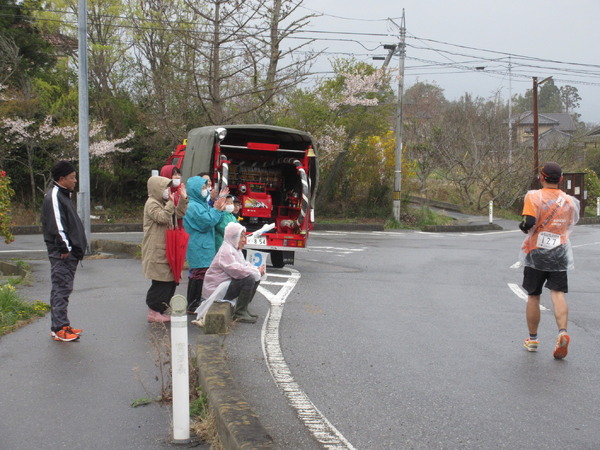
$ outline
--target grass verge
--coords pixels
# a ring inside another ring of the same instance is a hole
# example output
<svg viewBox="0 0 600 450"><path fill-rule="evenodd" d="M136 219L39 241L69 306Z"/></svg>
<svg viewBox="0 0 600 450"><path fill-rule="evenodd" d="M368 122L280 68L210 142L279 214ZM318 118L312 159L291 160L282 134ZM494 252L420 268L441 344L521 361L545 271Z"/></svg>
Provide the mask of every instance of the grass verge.
<svg viewBox="0 0 600 450"><path fill-rule="evenodd" d="M38 300L33 303L23 301L19 296L14 285L10 281L0 287L0 337L40 317L43 317L50 309L50 305Z"/></svg>

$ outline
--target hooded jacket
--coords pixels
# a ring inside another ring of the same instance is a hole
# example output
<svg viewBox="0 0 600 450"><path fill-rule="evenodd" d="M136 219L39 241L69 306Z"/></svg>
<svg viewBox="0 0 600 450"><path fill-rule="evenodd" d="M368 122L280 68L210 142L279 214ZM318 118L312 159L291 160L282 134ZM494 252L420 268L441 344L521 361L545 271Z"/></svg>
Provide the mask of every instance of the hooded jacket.
<svg viewBox="0 0 600 450"><path fill-rule="evenodd" d="M216 253L215 244L215 227L221 219L223 213L208 205L207 201L209 197L202 197L202 189L208 180L199 176L195 176L188 179L187 184L187 191L189 199L189 204L188 209L183 221L186 232L190 235L186 257L190 268L204 268L209 267Z"/></svg>
<svg viewBox="0 0 600 450"><path fill-rule="evenodd" d="M173 170L177 167L174 165L166 165L161 168L159 175L166 178L171 179L173 178ZM174 202L177 207L179 201L180 195L180 186L176 187L172 185L170 187L171 192L174 194Z"/></svg>
<svg viewBox="0 0 600 450"><path fill-rule="evenodd" d="M41 218L43 233L49 256L55 258L60 258L61 254L70 253L79 260L83 259L87 245L87 241L83 224L78 215L71 199L71 191L55 183L45 195L42 207Z"/></svg>
<svg viewBox="0 0 600 450"><path fill-rule="evenodd" d="M224 236L224 241L208 270L205 277L202 294L202 298L209 298L221 283L235 279L242 279L252 275L255 281L259 281L261 277L259 269L244 259L243 252L237 248L241 234L247 230L237 222L228 224L225 229Z"/></svg>
<svg viewBox="0 0 600 450"><path fill-rule="evenodd" d="M179 218L184 216L188 201L182 198L177 208L171 200L165 201L162 196L163 192L168 186L171 180L167 178L158 176L151 176L148 181L148 198L144 208L143 227L144 235L142 245L142 266L145 278L166 282L175 280L166 257L166 229L173 228L174 214Z"/></svg>
<svg viewBox="0 0 600 450"><path fill-rule="evenodd" d="M215 228L215 243L216 251L218 252L224 240L224 231L227 225L232 222L237 223L238 221L237 217L232 213L224 211L221 219Z"/></svg>

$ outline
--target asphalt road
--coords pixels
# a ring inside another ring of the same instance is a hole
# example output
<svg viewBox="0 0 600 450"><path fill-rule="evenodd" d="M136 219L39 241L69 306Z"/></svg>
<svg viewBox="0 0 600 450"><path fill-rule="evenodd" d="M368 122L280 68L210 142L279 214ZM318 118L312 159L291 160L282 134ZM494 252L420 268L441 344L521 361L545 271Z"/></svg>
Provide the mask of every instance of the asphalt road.
<svg viewBox="0 0 600 450"><path fill-rule="evenodd" d="M597 256L600 249L600 227L579 225L572 234L577 268L570 273L570 353L564 361L555 361L552 356L557 331L547 292L542 299L541 348L537 353L528 353L521 347L527 332L524 315L525 301L518 295L523 269L513 268L523 236L519 231L476 233L421 233L417 232L377 233L324 232L311 234L310 251L297 254L295 267L301 278L286 298L279 327L279 339L287 377L297 389L292 395L276 385L279 370L269 371L265 347L269 326L238 324L225 340L230 364L250 402L282 448L319 448L314 436L291 404L298 395L304 395L327 422L338 432L338 448L385 449L410 448L600 448L600 405L598 392L600 360L597 349L600 326L600 281L597 276ZM264 321L269 303L259 296L253 305Z"/></svg>
<svg viewBox="0 0 600 450"><path fill-rule="evenodd" d="M513 268L523 236L517 231L470 233L370 232L313 232L309 251L297 253L295 267L269 271L269 283L264 283L251 308L262 316L257 324L237 324L224 339L229 365L241 389L280 448L318 449L329 439L336 448L386 449L409 448L598 448L600 444L598 387L600 310L597 264L600 236L599 226L577 226L572 236L577 268L570 273L570 353L563 362L552 359L556 330L548 294L542 298L541 349L536 353L528 353L520 346L527 335L524 314L525 301L518 295L522 269ZM148 377L155 369L150 347L143 317L143 292L139 262L123 260L88 261L89 269L78 272L76 284L86 310L74 304L71 312L91 334L76 345L87 349L79 353L63 379L52 380L49 375L62 373L54 360L66 357L46 335L47 318L1 339L0 383L3 387L0 404L10 406L13 416L0 427L0 443L26 435L29 443L47 442L89 448L76 438L88 434L100 443L131 442L130 448L155 448L167 445L169 410L157 406L142 410L129 409L128 401L144 395L144 390L131 373L131 363L118 365L116 371L106 367L124 338L136 341L125 345L140 354L135 358ZM31 259L40 246L35 237L17 236L17 243L26 252L12 256L30 260L43 282L47 262ZM106 392L85 392L85 377L106 377ZM55 417L52 408L66 404L73 413L73 422ZM87 291L97 296L106 275L114 282L106 286L101 304L84 297ZM111 405L117 405L113 420L101 427L97 424ZM56 428L66 431L59 440L48 440ZM65 402L54 391L70 392ZM122 239L135 241L141 237L127 234ZM29 288L34 296L43 284ZM109 324L106 331L97 327L104 321Z"/></svg>
<svg viewBox="0 0 600 450"><path fill-rule="evenodd" d="M69 315L73 325L84 330L80 341L67 343L55 342L50 336L50 315L0 338L0 445L2 450L59 448L90 449L159 449L172 447L172 412L169 404L153 403L135 408L131 406L133 401L159 397L163 386L160 377L161 360L169 359L163 343L169 339L168 328L146 323L145 293L151 283L143 278L140 261L128 259L85 259L76 271L75 288L70 300ZM34 281L31 285L18 287L24 299L49 301L50 283L50 268L41 235L18 235L12 245L0 244L0 257L4 259L21 259L30 263ZM200 331L191 325L190 343ZM121 238L141 240L141 232ZM184 285L178 287L178 293L185 294ZM195 448L209 448L206 444Z"/></svg>

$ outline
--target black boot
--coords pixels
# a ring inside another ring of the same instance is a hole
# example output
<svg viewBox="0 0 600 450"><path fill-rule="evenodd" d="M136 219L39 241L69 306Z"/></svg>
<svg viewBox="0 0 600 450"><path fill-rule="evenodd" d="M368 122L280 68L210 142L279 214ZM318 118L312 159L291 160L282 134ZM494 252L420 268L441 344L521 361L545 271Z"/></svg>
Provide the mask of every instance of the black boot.
<svg viewBox="0 0 600 450"><path fill-rule="evenodd" d="M195 279L188 279L188 284L187 297L188 305L187 310L188 314L195 314L195 310L199 307L202 300L201 296L203 285L203 280Z"/></svg>

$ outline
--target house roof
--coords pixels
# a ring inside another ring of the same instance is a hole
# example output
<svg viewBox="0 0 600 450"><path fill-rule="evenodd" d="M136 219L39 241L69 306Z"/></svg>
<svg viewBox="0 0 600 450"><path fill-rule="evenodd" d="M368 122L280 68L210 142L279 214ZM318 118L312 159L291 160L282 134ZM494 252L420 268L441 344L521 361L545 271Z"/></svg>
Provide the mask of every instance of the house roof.
<svg viewBox="0 0 600 450"><path fill-rule="evenodd" d="M600 141L600 126L598 126L589 131L583 135L580 139L584 142L595 142Z"/></svg>
<svg viewBox="0 0 600 450"><path fill-rule="evenodd" d="M576 126L572 116L568 113L546 113L542 114L538 114L538 125L547 125L552 126L557 129L564 132L570 133L576 131ZM513 124L524 126L532 126L534 121L533 112L527 111L516 116L513 120Z"/></svg>
<svg viewBox="0 0 600 450"><path fill-rule="evenodd" d="M552 128L544 132L539 135L538 145L540 150L550 149L554 149L566 146L572 138L571 134L561 131L556 128ZM529 138L526 142L526 146L533 146L533 138Z"/></svg>

